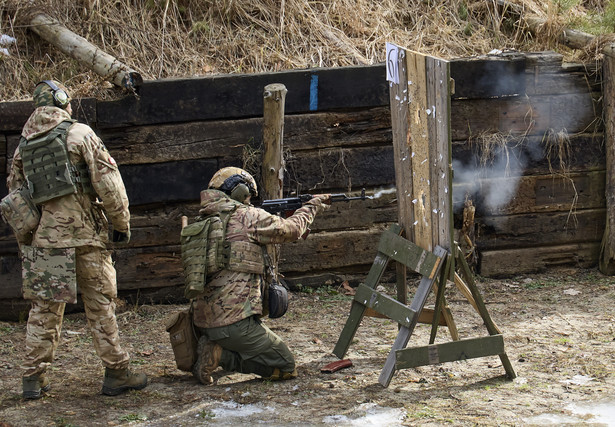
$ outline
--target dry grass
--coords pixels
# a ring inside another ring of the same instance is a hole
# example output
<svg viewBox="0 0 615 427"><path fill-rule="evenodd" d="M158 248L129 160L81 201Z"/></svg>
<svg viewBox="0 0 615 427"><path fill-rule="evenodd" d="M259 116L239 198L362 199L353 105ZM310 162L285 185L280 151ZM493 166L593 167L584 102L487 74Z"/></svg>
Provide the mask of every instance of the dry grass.
<svg viewBox="0 0 615 427"><path fill-rule="evenodd" d="M493 49L516 49L522 51L553 49L557 32L572 14L583 14L586 8L603 9L607 0L554 0L548 1L510 0L525 12L548 20L536 38L519 26L510 10L497 6L495 1L469 0L250 0L0 0L0 33L17 38L17 43L6 46L10 56L0 54L0 100L28 99L33 85L42 78L52 77L66 82L76 96L96 96L104 99L122 94L95 74L64 54L29 30L29 17L33 10L43 10L67 27L142 74L145 79L196 76L221 73L253 73L312 67L329 67L380 63L384 58L384 46L387 41L442 58L462 57L487 53ZM576 7L566 9L557 5L574 2Z"/></svg>

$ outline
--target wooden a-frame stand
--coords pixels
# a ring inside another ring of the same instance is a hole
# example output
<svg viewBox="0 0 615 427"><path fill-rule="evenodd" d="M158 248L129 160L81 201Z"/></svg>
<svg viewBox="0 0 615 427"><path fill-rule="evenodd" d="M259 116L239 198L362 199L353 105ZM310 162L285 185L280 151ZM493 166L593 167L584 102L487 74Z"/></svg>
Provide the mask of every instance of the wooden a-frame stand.
<svg viewBox="0 0 615 427"><path fill-rule="evenodd" d="M516 374L505 352L503 337L499 329L490 317L480 293L473 280L471 272L459 250L455 255L448 253L444 248L437 246L433 253L422 249L411 242L399 236L401 228L396 224L382 234L376 257L364 284L359 285L352 303L350 314L333 351L341 360L345 355L364 315L388 318L399 323L399 331L379 378L379 383L384 386L388 386L396 369L408 368L493 355L499 356L508 378L515 378ZM490 336L460 340L451 314L445 302L444 289L454 264L454 256L460 262L463 278L455 273L454 283L482 318ZM391 260L397 261L423 276L412 301L409 306L375 290L382 275ZM405 348L417 323L431 323L432 327L429 346ZM448 343L434 344L439 325L447 325L454 341ZM430 310L423 307L433 288L437 289L435 309ZM440 313L445 318L440 320Z"/></svg>
<svg viewBox="0 0 615 427"><path fill-rule="evenodd" d="M390 97L399 217L399 224L384 232L379 243L378 252L365 283L358 287L348 318L333 353L343 359L364 316L386 317L399 323L399 331L379 379L380 385L388 386L395 370L426 365L495 355L499 356L508 378L515 378L515 372L505 352L503 336L489 314L462 252L454 240L452 196L452 153L450 131L450 101L452 88L449 62L387 44L387 78L390 82ZM451 314L445 302L445 288L450 279L482 318L489 334L485 337L461 340ZM397 261L397 300L374 290L390 260ZM405 348L418 322L432 324L429 346ZM418 273L422 278L410 305L407 305L406 267ZM448 326L453 342L434 344L439 325ZM425 303L433 288L436 292L434 310L425 309Z"/></svg>

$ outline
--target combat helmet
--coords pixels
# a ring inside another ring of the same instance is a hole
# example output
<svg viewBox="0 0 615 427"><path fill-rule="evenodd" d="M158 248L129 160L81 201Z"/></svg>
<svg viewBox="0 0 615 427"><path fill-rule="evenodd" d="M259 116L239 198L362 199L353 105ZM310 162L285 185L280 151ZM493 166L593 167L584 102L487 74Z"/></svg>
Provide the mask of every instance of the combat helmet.
<svg viewBox="0 0 615 427"><path fill-rule="evenodd" d="M67 107L71 99L65 87L59 82L52 80L44 80L36 84L33 94L33 99L35 107L36 108L44 106L53 106L64 109Z"/></svg>
<svg viewBox="0 0 615 427"><path fill-rule="evenodd" d="M237 167L226 167L217 171L209 182L208 187L210 189L217 189L225 193L235 200L243 203L248 196L257 196L257 186L255 180L249 173L242 169Z"/></svg>

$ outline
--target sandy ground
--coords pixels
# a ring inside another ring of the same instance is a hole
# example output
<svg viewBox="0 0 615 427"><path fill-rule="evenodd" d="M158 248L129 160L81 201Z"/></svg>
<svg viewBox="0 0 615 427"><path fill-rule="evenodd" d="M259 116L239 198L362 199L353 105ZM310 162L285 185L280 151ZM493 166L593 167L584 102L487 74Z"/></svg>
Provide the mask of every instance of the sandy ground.
<svg viewBox="0 0 615 427"><path fill-rule="evenodd" d="M378 384L378 377L397 333L397 325L388 319L364 318L347 355L354 366L331 374L320 373L320 368L338 358L331 354L348 315L352 297L335 288L323 287L311 292L293 292L289 313L280 319L264 321L287 342L297 358L299 378L284 382L268 382L253 376L216 371L214 386L201 386L190 375L176 369L164 327L166 317L181 306L128 306L118 314L123 344L132 353L132 369L146 371L151 381L146 389L116 397L100 395L103 368L94 351L83 313L67 315L56 360L50 372L52 390L39 401L22 401L19 362L24 350L25 323L0 322L0 426L110 426L127 424L161 426L266 424L273 425L530 425L607 425L615 422L615 329L614 324L615 280L594 270L565 270L542 275L495 280L477 279L490 313L504 334L506 350L518 376L513 382L506 379L498 356L397 370L388 389ZM480 317L453 285L448 284L447 299L462 338L487 336ZM410 340L408 347L428 345L430 325L419 324ZM440 328L436 342L451 341L447 329ZM392 284L384 288L393 295Z"/></svg>

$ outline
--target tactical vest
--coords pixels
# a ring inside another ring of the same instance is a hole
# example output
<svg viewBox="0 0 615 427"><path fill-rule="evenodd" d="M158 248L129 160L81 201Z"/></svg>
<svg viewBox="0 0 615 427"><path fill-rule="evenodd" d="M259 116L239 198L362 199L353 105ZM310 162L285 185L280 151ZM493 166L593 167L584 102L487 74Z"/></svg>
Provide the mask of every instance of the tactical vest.
<svg viewBox="0 0 615 427"><path fill-rule="evenodd" d="M40 204L55 198L81 191L87 194L95 194L91 181L87 165L84 161L74 165L70 160L66 142L68 129L76 120L65 120L45 135L29 140L23 137L20 141L19 148L23 164L23 169L31 196L34 203Z"/></svg>
<svg viewBox="0 0 615 427"><path fill-rule="evenodd" d="M181 255L183 267L185 284L185 296L190 299L198 296L204 292L208 277L224 269L233 271L256 274L264 274L266 265L262 246L248 242L226 242L226 228L231 215L235 209L231 211L223 212L200 218L198 221L183 228L181 232Z"/></svg>

